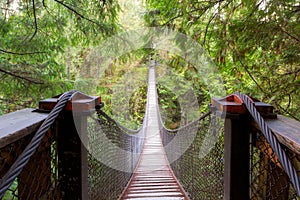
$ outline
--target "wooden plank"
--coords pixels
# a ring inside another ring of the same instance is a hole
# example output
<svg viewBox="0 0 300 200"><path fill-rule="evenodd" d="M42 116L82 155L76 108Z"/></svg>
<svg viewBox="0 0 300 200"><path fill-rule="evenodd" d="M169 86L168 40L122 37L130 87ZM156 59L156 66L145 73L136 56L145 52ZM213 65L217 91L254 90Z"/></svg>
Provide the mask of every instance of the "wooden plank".
<svg viewBox="0 0 300 200"><path fill-rule="evenodd" d="M48 115L48 114L43 113L31 112L35 109L27 109L29 108L21 110L1 116L0 117L0 148L1 148L22 138L36 131Z"/></svg>
<svg viewBox="0 0 300 200"><path fill-rule="evenodd" d="M278 114L277 119L269 119L265 120L267 124L276 135L279 141L290 149L298 154L300 154L300 122L297 121L287 117Z"/></svg>
<svg viewBox="0 0 300 200"><path fill-rule="evenodd" d="M146 118L147 120L147 125L145 139L142 153L137 166L132 177L127 186L119 198L123 200L136 199L164 199L162 198L188 200L188 196L176 178L168 162L159 132L157 101L155 74L155 69L150 67L149 71L148 90Z"/></svg>

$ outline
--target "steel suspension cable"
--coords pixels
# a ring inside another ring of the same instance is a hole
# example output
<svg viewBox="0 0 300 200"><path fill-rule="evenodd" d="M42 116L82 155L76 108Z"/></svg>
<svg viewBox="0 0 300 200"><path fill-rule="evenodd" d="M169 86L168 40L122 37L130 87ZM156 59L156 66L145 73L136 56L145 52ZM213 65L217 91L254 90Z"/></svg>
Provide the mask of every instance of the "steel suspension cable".
<svg viewBox="0 0 300 200"><path fill-rule="evenodd" d="M30 159L31 157L39 146L45 134L54 122L55 120L66 105L68 101L70 101L72 97L76 91L72 90L63 94L59 99L58 103L56 105L49 114L48 116L42 124L22 153L20 155L1 180L0 185L0 199L3 197L7 189L9 188L16 178L21 172Z"/></svg>
<svg viewBox="0 0 300 200"><path fill-rule="evenodd" d="M288 159L286 154L282 148L281 147L279 142L274 134L265 122L258 111L256 109L254 105L254 104L249 97L245 95L238 92L234 93L240 97L243 101L247 109L261 129L262 132L266 139L269 143L272 148L277 155L280 162L285 170L293 185L298 195L300 196L300 184L298 175L290 160Z"/></svg>

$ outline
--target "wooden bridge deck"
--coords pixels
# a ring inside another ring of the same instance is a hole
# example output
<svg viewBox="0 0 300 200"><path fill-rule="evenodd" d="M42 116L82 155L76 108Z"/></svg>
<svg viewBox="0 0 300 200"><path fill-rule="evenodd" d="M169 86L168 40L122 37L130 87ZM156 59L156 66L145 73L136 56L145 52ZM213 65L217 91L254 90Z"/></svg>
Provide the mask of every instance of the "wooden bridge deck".
<svg viewBox="0 0 300 200"><path fill-rule="evenodd" d="M160 136L158 118L158 112L156 86L155 71L154 67L149 68L148 88L147 121L147 128L143 150L137 167L130 181L121 198L127 200L132 199L136 200L141 199L141 200L152 199L170 199L174 200L185 199L189 199L173 173L167 160Z"/></svg>

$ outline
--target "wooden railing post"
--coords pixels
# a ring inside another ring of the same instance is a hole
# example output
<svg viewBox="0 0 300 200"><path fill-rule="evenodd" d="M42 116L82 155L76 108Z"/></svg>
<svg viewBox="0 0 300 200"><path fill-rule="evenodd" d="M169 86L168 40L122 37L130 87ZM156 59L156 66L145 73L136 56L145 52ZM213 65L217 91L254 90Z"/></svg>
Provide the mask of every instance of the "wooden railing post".
<svg viewBox="0 0 300 200"><path fill-rule="evenodd" d="M227 114L225 119L224 146L224 193L225 199L232 200L246 199L245 200L249 199L249 172L250 166L249 155L249 145L250 130L249 121L246 116L241 115L235 116L238 118L235 118Z"/></svg>
<svg viewBox="0 0 300 200"><path fill-rule="evenodd" d="M250 198L249 194L250 186L250 145L251 121L250 114L246 110L241 99L235 95L231 95L221 99L212 99L211 105L216 111L221 113L225 117L224 150L224 199L229 200L246 200ZM260 110L269 109L269 105L261 103L258 106Z"/></svg>
<svg viewBox="0 0 300 200"><path fill-rule="evenodd" d="M87 151L85 147L82 143L77 131L77 127L74 123L72 112L68 111L65 111L60 118L57 124L57 131L58 169L59 181L63 199L87 199L86 194L87 196ZM75 122L80 122L84 124L87 118L83 116L81 118L79 115ZM87 127L79 127L78 128L84 129Z"/></svg>
<svg viewBox="0 0 300 200"><path fill-rule="evenodd" d="M56 124L57 140L58 162L58 178L60 186L60 190L62 199L66 199L83 200L88 199L88 173L87 150L82 140L87 138L87 114L94 109L96 105L100 104L100 97L90 97L78 92L74 97L72 101L68 103L65 109L58 119ZM40 101L39 108L43 110L51 110L55 105L59 97Z"/></svg>

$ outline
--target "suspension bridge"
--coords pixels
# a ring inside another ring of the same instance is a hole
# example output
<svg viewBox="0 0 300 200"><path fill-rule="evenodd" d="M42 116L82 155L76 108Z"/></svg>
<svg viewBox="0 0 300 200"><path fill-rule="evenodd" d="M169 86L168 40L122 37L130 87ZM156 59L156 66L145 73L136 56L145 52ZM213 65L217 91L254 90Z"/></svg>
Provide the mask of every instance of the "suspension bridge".
<svg viewBox="0 0 300 200"><path fill-rule="evenodd" d="M52 98L40 101L39 109L24 109L0 117L0 198L5 199L130 199L136 200L157 199L235 199L300 199L299 175L300 171L300 122L273 113L273 107L242 94L236 93L221 99L212 99L210 111L204 114L196 120L176 130L169 130L165 128L160 115L156 84L155 63L149 66L147 102L143 126L138 130L131 130L124 127L101 110L101 98L88 96L79 92L71 91Z"/></svg>

